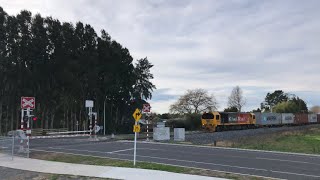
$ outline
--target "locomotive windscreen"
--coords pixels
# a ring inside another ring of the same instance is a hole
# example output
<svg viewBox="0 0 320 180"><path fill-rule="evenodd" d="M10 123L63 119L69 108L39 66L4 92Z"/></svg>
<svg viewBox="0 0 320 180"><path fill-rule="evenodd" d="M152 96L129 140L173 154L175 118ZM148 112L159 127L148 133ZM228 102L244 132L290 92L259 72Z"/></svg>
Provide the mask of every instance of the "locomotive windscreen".
<svg viewBox="0 0 320 180"><path fill-rule="evenodd" d="M214 119L214 115L211 113L205 113L202 115L202 119Z"/></svg>

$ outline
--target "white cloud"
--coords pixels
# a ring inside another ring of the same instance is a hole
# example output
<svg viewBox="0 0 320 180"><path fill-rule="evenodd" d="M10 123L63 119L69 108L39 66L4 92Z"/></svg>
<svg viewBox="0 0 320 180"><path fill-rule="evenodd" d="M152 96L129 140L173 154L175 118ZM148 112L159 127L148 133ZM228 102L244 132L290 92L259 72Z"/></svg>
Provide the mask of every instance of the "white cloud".
<svg viewBox="0 0 320 180"><path fill-rule="evenodd" d="M152 100L153 110L162 113L167 111L171 103L188 89L199 88L204 88L215 94L222 110L226 105L226 99L233 86L238 85L244 89L244 94L247 98L248 104L244 110L250 110L257 107L264 98L266 92L281 89L299 94L311 104L319 104L320 99L314 98L320 90L320 86L318 82L320 63L319 59L320 25L319 21L320 13L318 9L320 2L316 0L303 2L298 0L288 1L198 1L194 0L178 1L156 1L140 0L114 1L97 0L93 1L85 0L54 1L42 0L25 1L21 0L0 1L1 6L10 14L16 14L22 9L27 9L35 13L39 12L44 16L50 15L63 21L70 21L74 23L80 21L90 24L99 32L103 28L115 39L128 48L135 59L147 56L151 62L155 65L152 71L155 77L153 81L159 89L169 89L161 94L155 93L155 96L170 96L171 100Z"/></svg>

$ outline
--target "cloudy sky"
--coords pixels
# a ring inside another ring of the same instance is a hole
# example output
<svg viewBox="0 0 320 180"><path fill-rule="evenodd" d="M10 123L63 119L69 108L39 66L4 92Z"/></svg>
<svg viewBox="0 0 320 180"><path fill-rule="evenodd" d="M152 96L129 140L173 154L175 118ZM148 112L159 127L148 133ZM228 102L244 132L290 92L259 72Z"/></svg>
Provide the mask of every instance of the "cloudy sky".
<svg viewBox="0 0 320 180"><path fill-rule="evenodd" d="M167 112L171 104L188 89L203 88L214 94L218 101L220 111L227 106L227 99L233 87L238 85L242 88L247 101L244 111L259 107L267 92L279 89L295 94L305 100L309 106L320 104L320 13L320 1L316 0L279 0L226 0L134 0L23 0L0 0L0 4L8 14L14 15L24 8L34 13L39 13L43 16L52 16L62 21L73 22L81 21L92 25L98 33L103 28L117 41L129 49L135 59L146 57L155 65L152 71L155 77L153 81L157 88L151 101L152 110L159 113Z"/></svg>

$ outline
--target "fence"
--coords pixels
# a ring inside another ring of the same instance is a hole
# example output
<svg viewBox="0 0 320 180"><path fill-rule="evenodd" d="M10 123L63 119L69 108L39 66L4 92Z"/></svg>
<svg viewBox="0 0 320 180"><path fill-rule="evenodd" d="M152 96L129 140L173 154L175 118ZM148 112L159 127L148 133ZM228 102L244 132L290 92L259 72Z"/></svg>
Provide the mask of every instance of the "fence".
<svg viewBox="0 0 320 180"><path fill-rule="evenodd" d="M1 159L5 159L9 158L13 159L14 147L14 137L12 137L0 136L0 155Z"/></svg>
<svg viewBox="0 0 320 180"><path fill-rule="evenodd" d="M29 156L30 151L29 150L29 139L22 130L18 130L16 131L10 131L8 134L8 136L1 136L0 139L0 152L3 158L7 157L11 157L12 160L14 156L26 157L27 159Z"/></svg>

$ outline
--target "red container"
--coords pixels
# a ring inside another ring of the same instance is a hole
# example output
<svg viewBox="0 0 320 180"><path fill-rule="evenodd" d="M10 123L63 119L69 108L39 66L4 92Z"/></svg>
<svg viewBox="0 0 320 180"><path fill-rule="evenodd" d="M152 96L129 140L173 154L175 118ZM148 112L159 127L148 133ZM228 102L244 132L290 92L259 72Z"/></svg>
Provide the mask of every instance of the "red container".
<svg viewBox="0 0 320 180"><path fill-rule="evenodd" d="M250 124L250 114L248 113L239 113L237 118L238 122L237 120L238 123L243 123Z"/></svg>
<svg viewBox="0 0 320 180"><path fill-rule="evenodd" d="M317 114L317 122L320 123L320 114Z"/></svg>
<svg viewBox="0 0 320 180"><path fill-rule="evenodd" d="M308 114L298 113L296 115L295 113L294 124L308 124Z"/></svg>

